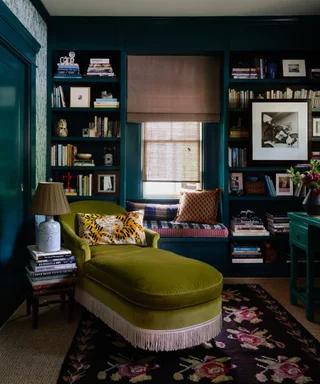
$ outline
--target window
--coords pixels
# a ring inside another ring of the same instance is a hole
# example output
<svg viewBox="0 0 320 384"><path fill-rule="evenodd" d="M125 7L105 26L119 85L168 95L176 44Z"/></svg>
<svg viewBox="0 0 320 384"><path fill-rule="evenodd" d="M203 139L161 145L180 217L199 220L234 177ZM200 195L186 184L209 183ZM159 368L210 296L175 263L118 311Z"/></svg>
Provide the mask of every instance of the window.
<svg viewBox="0 0 320 384"><path fill-rule="evenodd" d="M202 157L201 132L201 123L195 122L154 122L143 124L143 154L142 159L143 181L143 197L178 197L181 189L196 189L201 186L201 161Z"/></svg>

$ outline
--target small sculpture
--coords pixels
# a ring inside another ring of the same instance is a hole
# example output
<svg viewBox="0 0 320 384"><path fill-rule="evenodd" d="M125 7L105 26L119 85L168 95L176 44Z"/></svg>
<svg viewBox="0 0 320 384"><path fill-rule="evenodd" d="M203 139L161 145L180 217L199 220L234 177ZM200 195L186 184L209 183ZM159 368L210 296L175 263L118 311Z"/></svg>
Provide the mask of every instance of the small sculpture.
<svg viewBox="0 0 320 384"><path fill-rule="evenodd" d="M67 123L65 119L60 119L57 124L56 130L56 134L61 137L67 137L68 135Z"/></svg>

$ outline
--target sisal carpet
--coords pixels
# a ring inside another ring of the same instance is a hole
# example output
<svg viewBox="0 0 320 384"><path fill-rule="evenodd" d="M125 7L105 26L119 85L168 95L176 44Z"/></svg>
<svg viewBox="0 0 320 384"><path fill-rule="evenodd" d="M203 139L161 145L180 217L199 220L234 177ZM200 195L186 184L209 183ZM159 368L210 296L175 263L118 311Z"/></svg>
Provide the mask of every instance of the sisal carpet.
<svg viewBox="0 0 320 384"><path fill-rule="evenodd" d="M158 384L175 383L215 383L228 382L242 384L269 383L297 384L312 383L320 384L320 343L271 296L260 285L225 285L223 311L223 330L217 338L197 347L180 351L155 353L134 348L121 337L93 315L85 311L63 363L57 384L68 383L88 384L101 383L127 383L150 382Z"/></svg>

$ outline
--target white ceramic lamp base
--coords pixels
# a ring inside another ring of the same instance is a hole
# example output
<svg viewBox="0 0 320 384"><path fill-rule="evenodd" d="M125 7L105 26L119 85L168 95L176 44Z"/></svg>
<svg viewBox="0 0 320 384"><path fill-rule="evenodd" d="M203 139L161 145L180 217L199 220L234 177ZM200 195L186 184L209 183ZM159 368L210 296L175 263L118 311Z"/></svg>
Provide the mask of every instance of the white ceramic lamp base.
<svg viewBox="0 0 320 384"><path fill-rule="evenodd" d="M37 247L39 251L44 252L55 252L60 250L61 245L60 222L54 221L53 216L47 216L47 220L40 223L38 229L38 240Z"/></svg>

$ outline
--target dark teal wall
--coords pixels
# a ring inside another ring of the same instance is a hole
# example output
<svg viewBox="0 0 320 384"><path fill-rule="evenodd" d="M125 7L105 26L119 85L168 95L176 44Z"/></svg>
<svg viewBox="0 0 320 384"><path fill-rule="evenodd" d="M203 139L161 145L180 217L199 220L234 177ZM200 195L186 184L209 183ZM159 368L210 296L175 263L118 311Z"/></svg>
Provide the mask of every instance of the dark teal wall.
<svg viewBox="0 0 320 384"><path fill-rule="evenodd" d="M278 51L311 50L316 49L314 42L310 37L317 35L320 17L289 18L163 18L95 17L51 17L49 25L49 49L77 50L84 49L119 49L126 54L141 53L190 54L196 53L207 54L220 54L223 58L222 62L228 63L229 52L233 50L270 50ZM204 188L212 188L222 186L225 181L222 157L225 156L223 141L224 108L226 104L226 92L221 94L222 100L221 124L207 125L204 129ZM130 124L126 130L126 150L127 199L136 199L141 197L141 187L138 182L141 178L140 145L139 124ZM223 66L222 71L222 88L223 86L223 75L227 76L228 72Z"/></svg>

